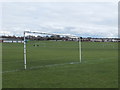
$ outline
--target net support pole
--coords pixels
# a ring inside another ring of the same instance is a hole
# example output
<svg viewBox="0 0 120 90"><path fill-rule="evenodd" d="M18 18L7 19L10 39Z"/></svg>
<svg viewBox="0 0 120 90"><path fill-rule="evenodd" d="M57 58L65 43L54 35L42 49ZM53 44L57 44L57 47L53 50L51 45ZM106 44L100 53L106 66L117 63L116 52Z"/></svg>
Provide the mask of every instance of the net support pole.
<svg viewBox="0 0 120 90"><path fill-rule="evenodd" d="M26 43L25 32L24 33L24 68L26 71Z"/></svg>
<svg viewBox="0 0 120 90"><path fill-rule="evenodd" d="M81 38L80 37L78 38L79 44L79 58L80 64L82 60L82 56L81 47Z"/></svg>

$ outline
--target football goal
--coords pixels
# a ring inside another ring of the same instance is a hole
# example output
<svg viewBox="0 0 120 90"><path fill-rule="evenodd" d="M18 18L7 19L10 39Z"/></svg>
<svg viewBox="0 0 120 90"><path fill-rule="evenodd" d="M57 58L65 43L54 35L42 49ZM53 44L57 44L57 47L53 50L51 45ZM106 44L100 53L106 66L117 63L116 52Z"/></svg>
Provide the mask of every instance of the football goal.
<svg viewBox="0 0 120 90"><path fill-rule="evenodd" d="M49 33L40 32L28 31L24 31L24 69L26 69L30 67L45 66L49 66L63 64L67 63L74 64L76 62L81 63L81 38L74 35L66 34Z"/></svg>

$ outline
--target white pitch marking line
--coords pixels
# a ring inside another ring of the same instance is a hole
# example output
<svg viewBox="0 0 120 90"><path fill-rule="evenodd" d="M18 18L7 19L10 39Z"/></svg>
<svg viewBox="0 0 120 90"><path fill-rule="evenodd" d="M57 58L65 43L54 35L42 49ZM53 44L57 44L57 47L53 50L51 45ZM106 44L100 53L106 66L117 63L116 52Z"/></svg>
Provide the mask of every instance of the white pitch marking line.
<svg viewBox="0 0 120 90"><path fill-rule="evenodd" d="M64 65L69 64L79 64L81 62L71 62L69 63L57 64L47 65L41 66L31 67L28 69L27 70L35 69L36 68L47 67L51 67ZM9 71L0 72L1 73L8 73L13 72L24 71L21 69L18 69Z"/></svg>

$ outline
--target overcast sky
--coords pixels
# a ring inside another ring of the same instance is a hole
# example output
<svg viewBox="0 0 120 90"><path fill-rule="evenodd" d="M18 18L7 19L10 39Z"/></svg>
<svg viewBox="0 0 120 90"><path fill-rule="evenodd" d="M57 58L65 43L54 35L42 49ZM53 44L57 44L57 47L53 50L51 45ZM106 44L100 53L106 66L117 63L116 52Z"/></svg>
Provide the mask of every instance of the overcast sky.
<svg viewBox="0 0 120 90"><path fill-rule="evenodd" d="M25 2L17 3L19 2L13 3L15 2L4 2L6 3L2 3L2 29L0 32L1 34L12 35L16 35L20 36L23 35L23 31L25 30L38 31L53 33L57 33L72 34L78 35L84 37L118 37L118 8L117 3L109 2L55 2L33 2Z"/></svg>

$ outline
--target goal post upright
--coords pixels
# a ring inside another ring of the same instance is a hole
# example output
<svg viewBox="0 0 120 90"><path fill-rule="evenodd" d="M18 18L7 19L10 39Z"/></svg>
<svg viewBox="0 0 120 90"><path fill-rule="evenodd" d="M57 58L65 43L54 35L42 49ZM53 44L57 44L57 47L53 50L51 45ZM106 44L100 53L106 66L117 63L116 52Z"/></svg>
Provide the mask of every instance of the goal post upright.
<svg viewBox="0 0 120 90"><path fill-rule="evenodd" d="M82 38L78 37L79 45L79 58L81 64L82 58L81 47L81 39Z"/></svg>
<svg viewBox="0 0 120 90"><path fill-rule="evenodd" d="M26 54L26 41L25 34L26 32L24 30L24 68L26 71L26 61L27 59Z"/></svg>

